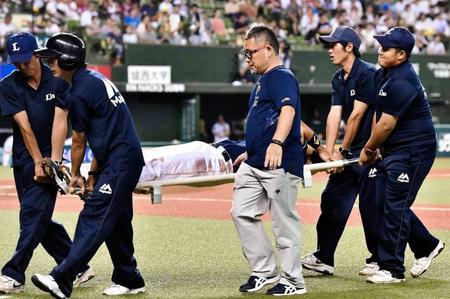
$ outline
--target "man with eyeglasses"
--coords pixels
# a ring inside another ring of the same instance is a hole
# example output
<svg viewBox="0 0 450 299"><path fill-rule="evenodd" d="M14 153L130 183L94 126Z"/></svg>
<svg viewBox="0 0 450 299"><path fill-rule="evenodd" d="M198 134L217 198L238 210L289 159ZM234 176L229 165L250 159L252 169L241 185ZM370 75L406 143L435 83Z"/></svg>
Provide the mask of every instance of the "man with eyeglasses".
<svg viewBox="0 0 450 299"><path fill-rule="evenodd" d="M67 131L66 118L60 118L63 103L68 92L69 85L62 80L54 77L50 69L42 63L33 53L38 47L36 39L33 35L25 32L20 32L9 37L6 44L9 62L13 63L17 69L0 82L0 104L2 116L13 118L13 167L15 183L20 204L19 220L20 224L20 233L15 252L11 259L5 264L1 271L0 282L0 293L15 293L23 290L25 282L25 273L35 249L40 243L58 265L65 259L69 252L72 242L64 227L60 224L52 220L52 216L58 191L53 185L45 184L46 176L42 167L42 159L46 156L51 156L53 160L61 160L64 141ZM76 286L93 278L95 273L84 262L73 284ZM52 142L52 134L59 137Z"/></svg>
<svg viewBox="0 0 450 299"><path fill-rule="evenodd" d="M361 39L355 30L347 26L342 26L337 28L329 35L320 37L320 40L328 50L332 63L341 67L333 76L332 83L331 107L328 115L326 127L326 149L330 160L337 160L346 159L357 156L370 136L374 107L372 102L375 97L375 89L374 82L375 66L362 60L359 50ZM366 261L366 265L363 270L359 272L360 276L374 274L378 269L376 262L377 232L380 214L376 212L375 193L375 184L376 170L368 166L351 165L342 169L336 169L332 171L325 189L321 197L321 214L317 223L317 250L302 257L301 261L304 268L324 274L330 275L334 273L334 255L357 196L359 195L359 207L368 249L371 255ZM335 150L335 145L339 130L341 120L345 121L345 134L339 151Z"/></svg>
<svg viewBox="0 0 450 299"><path fill-rule="evenodd" d="M245 293L257 292L267 285L277 283L265 293L269 295L293 295L306 293L300 260L300 221L296 210L297 188L302 175L304 158L300 135L300 99L299 84L292 72L283 66L279 57L279 44L273 30L266 26L255 26L248 31L245 38L243 54L252 72L260 76L250 95L246 129L246 151L236 159L235 166L240 164L235 181L235 189L232 210L232 216L242 247L244 254L250 265L252 272L247 282L240 286L239 291ZM262 217L268 209L270 211L275 239L279 253L281 275L278 274L275 254L270 240L263 229Z"/></svg>
<svg viewBox="0 0 450 299"><path fill-rule="evenodd" d="M381 269L366 279L369 283L396 283L405 281L405 273L404 261L406 245L408 243L416 259L410 271L411 277L419 277L428 269L432 261L444 248L445 244L432 235L414 213L411 208L422 183L432 167L436 153L436 135L431 116L429 101L425 90L409 59L415 43L415 38L407 28L394 27L383 35L374 36L381 46L378 52L378 62L381 67L376 73L375 78L377 94L376 101L376 124L369 139L361 152L360 161L362 165L373 163L381 150L383 158L377 165L377 201L383 204L384 211L381 224L378 251L378 264Z"/></svg>

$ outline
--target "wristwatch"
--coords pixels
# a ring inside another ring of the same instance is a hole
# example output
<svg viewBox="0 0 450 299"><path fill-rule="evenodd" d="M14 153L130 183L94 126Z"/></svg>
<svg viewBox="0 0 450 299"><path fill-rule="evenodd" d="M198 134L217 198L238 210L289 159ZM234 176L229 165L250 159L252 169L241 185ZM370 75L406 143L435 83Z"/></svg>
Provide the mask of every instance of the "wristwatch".
<svg viewBox="0 0 450 299"><path fill-rule="evenodd" d="M339 147L339 151L344 158L348 158L349 156L350 155L351 155L349 148Z"/></svg>

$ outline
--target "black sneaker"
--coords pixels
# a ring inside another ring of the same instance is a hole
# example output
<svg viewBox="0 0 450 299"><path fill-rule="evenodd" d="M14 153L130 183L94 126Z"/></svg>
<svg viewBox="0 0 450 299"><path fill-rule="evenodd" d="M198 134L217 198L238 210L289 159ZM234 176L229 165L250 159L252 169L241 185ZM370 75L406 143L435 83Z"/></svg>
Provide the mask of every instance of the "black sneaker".
<svg viewBox="0 0 450 299"><path fill-rule="evenodd" d="M261 289L266 285L277 282L280 278L277 274L276 276L269 277L265 277L251 276L250 277L246 283L240 286L239 291L242 292L255 292Z"/></svg>
<svg viewBox="0 0 450 299"><path fill-rule="evenodd" d="M289 284L290 285L279 283L272 288L268 290L267 289L266 295L281 296L298 295L307 293L307 292L306 288L298 288L294 286Z"/></svg>

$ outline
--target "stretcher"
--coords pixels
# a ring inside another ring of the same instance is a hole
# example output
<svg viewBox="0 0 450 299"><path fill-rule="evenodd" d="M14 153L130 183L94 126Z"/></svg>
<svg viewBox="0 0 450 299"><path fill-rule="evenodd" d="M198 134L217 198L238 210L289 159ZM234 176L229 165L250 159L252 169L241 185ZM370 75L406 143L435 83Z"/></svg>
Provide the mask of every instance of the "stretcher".
<svg viewBox="0 0 450 299"><path fill-rule="evenodd" d="M198 141L177 145L166 146L143 150L144 159L146 164L143 168L141 176L135 189L135 193L146 194L150 194L152 204L162 204L162 187L169 186L175 186L210 187L234 182L235 176L233 172L233 164L226 150L222 147L215 147L209 144ZM303 187L307 188L312 186L312 176L315 172L357 163L359 159L356 159L317 163L304 165L304 177L302 180ZM90 168L90 164L86 163L81 166L81 174L86 176Z"/></svg>

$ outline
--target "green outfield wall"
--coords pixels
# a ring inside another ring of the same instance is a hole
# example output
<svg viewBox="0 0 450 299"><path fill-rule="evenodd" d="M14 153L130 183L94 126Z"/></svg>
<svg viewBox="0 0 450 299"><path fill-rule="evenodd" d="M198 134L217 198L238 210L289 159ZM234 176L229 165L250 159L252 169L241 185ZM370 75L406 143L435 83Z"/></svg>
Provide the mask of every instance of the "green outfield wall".
<svg viewBox="0 0 450 299"><path fill-rule="evenodd" d="M190 82L213 83L231 83L233 73L237 70L236 55L240 49L229 47L194 47L163 45L128 45L126 53L126 65L167 65L172 67L172 82L183 83ZM337 68L329 62L328 52L324 51L293 51L292 67L302 85L306 88L305 93L312 93L311 86L322 86L313 91L316 93L328 93L330 79ZM422 79L424 85L427 89L431 100L438 100L446 97L450 99L450 84L448 84L450 77L450 55L443 56L415 55L411 60ZM377 58L376 53L368 53L363 55L363 59L375 63ZM117 81L126 81L126 72L123 68L121 73L116 71Z"/></svg>
<svg viewBox="0 0 450 299"><path fill-rule="evenodd" d="M195 47L160 45L128 45L126 49L126 65L112 68L112 79L124 94L134 118L141 140L157 145L169 143L173 141L187 141L199 138L200 118L205 122L209 140L211 140L210 128L219 113L223 114L228 122L238 122L246 117L248 98L252 84L235 85L231 84L238 67L237 56L240 49L231 47ZM328 53L324 51L293 51L292 68L300 82L302 101L302 118L318 132L324 132L325 123L330 101L330 81L337 68L330 63ZM421 77L429 95L433 113L437 122L450 124L450 56L425 56L417 55L411 59L414 66ZM170 69L170 75L164 74L165 83L152 82L154 76L159 76L157 71L142 71L140 75L148 76L132 83L134 75L130 72L130 67L162 66ZM376 53L363 54L363 59L376 64ZM144 79L148 77L150 84Z"/></svg>

